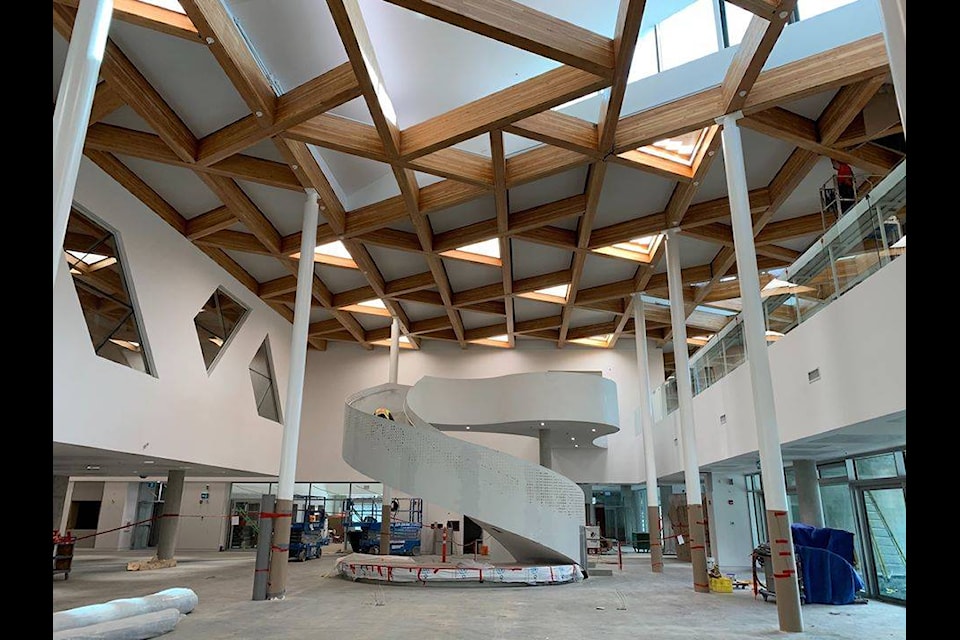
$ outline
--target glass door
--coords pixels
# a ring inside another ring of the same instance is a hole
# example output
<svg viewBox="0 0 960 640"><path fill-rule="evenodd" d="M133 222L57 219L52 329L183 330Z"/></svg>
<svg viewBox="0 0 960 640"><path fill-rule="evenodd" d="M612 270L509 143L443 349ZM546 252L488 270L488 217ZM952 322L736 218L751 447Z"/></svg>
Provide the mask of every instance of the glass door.
<svg viewBox="0 0 960 640"><path fill-rule="evenodd" d="M906 602L906 508L905 491L902 486L876 488L862 488L858 491L865 524L865 537L868 543L869 572L867 578L869 587L878 597Z"/></svg>

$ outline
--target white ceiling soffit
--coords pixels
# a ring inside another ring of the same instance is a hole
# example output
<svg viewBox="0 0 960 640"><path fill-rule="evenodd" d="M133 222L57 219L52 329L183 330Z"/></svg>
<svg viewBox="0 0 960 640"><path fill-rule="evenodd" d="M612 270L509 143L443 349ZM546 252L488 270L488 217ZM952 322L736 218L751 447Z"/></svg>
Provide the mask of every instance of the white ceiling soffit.
<svg viewBox="0 0 960 640"><path fill-rule="evenodd" d="M351 211L400 195L401 192L395 176L389 165L352 156L346 155L350 159L379 165L387 172L365 186L350 194L343 202L347 211Z"/></svg>
<svg viewBox="0 0 960 640"><path fill-rule="evenodd" d="M805 117L812 120L817 120L826 107L835 96L839 89L833 89L809 96L780 105L782 108Z"/></svg>
<svg viewBox="0 0 960 640"><path fill-rule="evenodd" d="M632 261L612 259L596 255L588 254L584 266L579 285L579 291L585 289L603 284L631 279L641 265Z"/></svg>
<svg viewBox="0 0 960 640"><path fill-rule="evenodd" d="M282 236L288 235L301 231L303 226L303 215L305 196L301 193L287 189L277 188L243 180L235 180L250 199L264 214Z"/></svg>
<svg viewBox="0 0 960 640"><path fill-rule="evenodd" d="M349 101L329 111L328 113L373 126L374 122L364 98L360 96Z"/></svg>
<svg viewBox="0 0 960 640"><path fill-rule="evenodd" d="M593 228L595 229L643 216L664 211L675 186L676 182L642 171L610 163L606 171Z"/></svg>
<svg viewBox="0 0 960 640"><path fill-rule="evenodd" d="M192 170L185 168L117 154L118 159L136 174L182 215L188 219L220 207L222 203L206 186Z"/></svg>
<svg viewBox="0 0 960 640"><path fill-rule="evenodd" d="M502 276L500 268L482 264L444 258L442 261L453 291L460 292L477 287L495 283L502 282Z"/></svg>
<svg viewBox="0 0 960 640"><path fill-rule="evenodd" d="M830 159L822 156L810 171L786 200L772 218L771 222L792 218L801 215L821 211L820 196L820 188L835 174Z"/></svg>
<svg viewBox="0 0 960 640"><path fill-rule="evenodd" d="M380 270L382 275L386 281L390 281L428 271L428 264L422 255L415 253L390 249L370 244L364 244L367 250Z"/></svg>
<svg viewBox="0 0 960 640"><path fill-rule="evenodd" d="M461 309L459 312L465 329L473 329L506 322L504 319L491 314L476 312Z"/></svg>
<svg viewBox="0 0 960 640"><path fill-rule="evenodd" d="M390 326L391 322L391 318L387 317L365 313L353 313L352 315L354 316L365 331L384 328Z"/></svg>
<svg viewBox="0 0 960 640"><path fill-rule="evenodd" d="M788 240L783 240L776 243L779 246L788 248L802 253L808 249L816 239L820 237L823 233L818 231L810 234Z"/></svg>
<svg viewBox="0 0 960 640"><path fill-rule="evenodd" d="M112 21L110 35L120 48L189 128L196 137L203 137L249 114L250 110L235 89L215 58L206 46L149 29L118 21Z"/></svg>
<svg viewBox="0 0 960 640"><path fill-rule="evenodd" d="M513 302L514 306L514 318L516 322L519 322L547 317L561 315L562 305L516 297Z"/></svg>
<svg viewBox="0 0 960 640"><path fill-rule="evenodd" d="M264 282L292 274L277 259L267 256L232 250L224 250L225 253L234 260L259 282Z"/></svg>
<svg viewBox="0 0 960 640"><path fill-rule="evenodd" d="M503 132L504 149L504 153L507 158L522 152L544 145L538 141L534 140L507 132Z"/></svg>
<svg viewBox="0 0 960 640"><path fill-rule="evenodd" d="M331 292L335 294L369 285L370 284L359 269L346 268L336 267L320 263L315 263L315 273Z"/></svg>
<svg viewBox="0 0 960 640"><path fill-rule="evenodd" d="M587 167L583 166L537 180L520 185L509 189L509 205L511 214L517 212L583 193L586 179Z"/></svg>
<svg viewBox="0 0 960 640"><path fill-rule="evenodd" d="M102 123L153 134L155 132L147 122L141 117L129 106L125 104L110 113L105 117L101 119Z"/></svg>
<svg viewBox="0 0 960 640"><path fill-rule="evenodd" d="M797 146L792 143L757 132L745 127L740 127L748 189L766 188Z"/></svg>
<svg viewBox="0 0 960 640"><path fill-rule="evenodd" d="M397 115L397 124L404 129L558 67L559 63L379 0L360 0L360 6L381 71L384 85Z"/></svg>
<svg viewBox="0 0 960 640"><path fill-rule="evenodd" d="M479 221L496 218L496 207L493 194L480 197L449 208L430 212L429 219L434 233L440 233L465 226Z"/></svg>
<svg viewBox="0 0 960 640"><path fill-rule="evenodd" d="M512 249L512 267L514 280L567 269L571 266L571 255L570 251L542 244L515 239L511 241Z"/></svg>
<svg viewBox="0 0 960 640"><path fill-rule="evenodd" d="M721 245L678 234L678 246L680 254L681 269L709 263L721 249ZM664 254L664 259L661 260L662 271L666 269L666 260Z"/></svg>
<svg viewBox="0 0 960 640"><path fill-rule="evenodd" d="M608 322L618 320L618 315L608 312L579 308L574 308L572 312L569 326L572 328Z"/></svg>
<svg viewBox="0 0 960 640"><path fill-rule="evenodd" d="M389 164L334 150L314 147L329 167L333 177L344 191L349 201L360 191L366 188L385 176L389 176L394 183L396 182ZM395 185L398 194L400 188Z"/></svg>
<svg viewBox="0 0 960 640"><path fill-rule="evenodd" d="M313 0L288 0L269 2L258 0L227 0L226 4L255 50L262 64L285 92L349 61L326 3Z"/></svg>
<svg viewBox="0 0 960 640"><path fill-rule="evenodd" d="M727 189L725 167L722 151L722 149L718 149L706 174L701 180L691 204L708 201L727 196Z"/></svg>
<svg viewBox="0 0 960 640"><path fill-rule="evenodd" d="M314 323L329 319L333 317L331 313L325 309L321 307L316 305L312 305L310 311L310 323Z"/></svg>
<svg viewBox="0 0 960 640"><path fill-rule="evenodd" d="M414 171L416 181L419 188L422 188L441 181L445 178L436 175L418 171Z"/></svg>
<svg viewBox="0 0 960 640"><path fill-rule="evenodd" d="M452 146L453 148L483 156L489 158L492 154L490 144L490 137L489 133L484 133L460 142ZM505 149L505 155L510 155L506 150L506 139L504 143ZM510 134L504 134L505 137Z"/></svg>
<svg viewBox="0 0 960 640"><path fill-rule="evenodd" d="M286 160L277 147L276 143L271 139L264 139L245 149L240 153L285 164Z"/></svg>
<svg viewBox="0 0 960 640"><path fill-rule="evenodd" d="M423 303L406 301L402 301L401 306L406 313L411 322L416 322L441 316L446 317L446 314L443 308L439 306Z"/></svg>

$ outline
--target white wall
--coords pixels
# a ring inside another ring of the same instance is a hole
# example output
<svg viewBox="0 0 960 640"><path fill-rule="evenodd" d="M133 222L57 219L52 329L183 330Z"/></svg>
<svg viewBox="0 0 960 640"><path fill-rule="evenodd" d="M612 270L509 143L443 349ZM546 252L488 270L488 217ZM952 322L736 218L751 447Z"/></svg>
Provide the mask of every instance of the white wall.
<svg viewBox="0 0 960 640"><path fill-rule="evenodd" d="M569 345L561 349L548 342L520 341L516 350L475 346L462 350L456 344L424 340L422 350L402 350L399 360L398 383L412 385L424 375L455 378L480 378L535 371L599 371L616 383L621 431L607 437L608 450L579 451L568 449L553 449L553 469L577 482L610 483L634 483L643 481L641 440L634 425L639 399L634 341L628 337L621 340L613 350ZM343 409L344 398L358 391L387 381L389 352L382 348L367 352L355 346L330 342L326 352L308 352L308 358L296 480L360 481L369 479L350 468L342 459ZM470 433L470 440L536 462L539 456L537 439L509 435ZM648 346L652 386L664 380L662 351L650 342ZM461 432L446 432L450 435L467 436ZM485 440L473 440L483 435Z"/></svg>
<svg viewBox="0 0 960 640"><path fill-rule="evenodd" d="M768 347L780 440L785 443L906 410L906 257L902 255ZM693 399L699 466L703 466L758 449L748 361ZM682 471L677 435L677 411L654 426L658 475L662 476ZM819 367L821 380L808 384L807 372ZM726 424L720 425L719 416L726 414Z"/></svg>
<svg viewBox="0 0 960 640"><path fill-rule="evenodd" d="M185 482L182 500L179 512L181 516L179 524L176 545L177 552L191 550L218 550L225 540L225 529L229 506L229 483L221 482ZM204 491L210 495L206 501L201 501L201 495Z"/></svg>
<svg viewBox="0 0 960 640"><path fill-rule="evenodd" d="M278 473L282 425L257 415L248 366L265 336L269 336L281 402L285 399L291 325L87 159L82 160L74 199L119 233L126 274L131 281L154 367L153 377L95 355L70 274L62 268L54 288L53 331L53 391L53 441L186 461L270 475ZM209 375L204 365L193 318L219 285L252 310ZM235 441L244 446L224 446Z"/></svg>
<svg viewBox="0 0 960 640"><path fill-rule="evenodd" d="M103 493L97 531L104 532L120 527L123 523L127 501L128 488L129 482L104 482L103 487ZM103 533L94 538L96 549L119 550L120 531L112 531L108 533Z"/></svg>

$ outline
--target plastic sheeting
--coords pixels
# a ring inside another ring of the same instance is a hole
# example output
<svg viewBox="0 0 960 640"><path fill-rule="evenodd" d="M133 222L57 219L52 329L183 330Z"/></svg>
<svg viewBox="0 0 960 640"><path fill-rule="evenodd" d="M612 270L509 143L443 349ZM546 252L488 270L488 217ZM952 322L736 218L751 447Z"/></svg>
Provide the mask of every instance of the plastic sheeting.
<svg viewBox="0 0 960 640"><path fill-rule="evenodd" d="M83 627L169 609L174 609L186 615L198 605L198 597L192 589L184 588L171 588L147 596L113 600L108 602L71 609L53 614L53 632Z"/></svg>
<svg viewBox="0 0 960 640"><path fill-rule="evenodd" d="M466 560L446 566L401 563L371 561L372 556L357 556L340 558L336 564L336 571L340 576L353 580L372 580L395 583L469 582L523 584L536 585L583 581L583 571L577 564L568 564L529 566L498 566Z"/></svg>
<svg viewBox="0 0 960 640"><path fill-rule="evenodd" d="M159 636L172 631L183 614L175 607L162 610L110 620L86 626L61 630L53 633L53 640L145 640Z"/></svg>

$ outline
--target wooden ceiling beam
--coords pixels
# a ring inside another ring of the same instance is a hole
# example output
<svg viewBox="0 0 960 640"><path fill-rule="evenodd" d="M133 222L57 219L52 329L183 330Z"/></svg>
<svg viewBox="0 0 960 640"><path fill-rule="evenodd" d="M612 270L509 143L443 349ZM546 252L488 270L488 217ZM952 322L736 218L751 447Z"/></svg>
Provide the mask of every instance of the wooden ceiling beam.
<svg viewBox="0 0 960 640"><path fill-rule="evenodd" d="M505 126L504 131L599 160L602 155L598 147L597 125L582 119L552 110L546 110Z"/></svg>
<svg viewBox="0 0 960 640"><path fill-rule="evenodd" d="M190 219L187 222L184 234L189 240L196 240L220 231L228 229L238 221L236 217L226 206L219 206L219 207Z"/></svg>
<svg viewBox="0 0 960 640"><path fill-rule="evenodd" d="M628 81L629 73L634 55L646 2L645 0L620 0L613 44L615 62L610 89L602 93L598 119L598 150L605 153L612 149Z"/></svg>
<svg viewBox="0 0 960 640"><path fill-rule="evenodd" d="M403 163L406 167L446 178L458 180L487 189L493 188L493 171L491 159L481 155L453 148L445 148L418 158L408 163Z"/></svg>
<svg viewBox="0 0 960 640"><path fill-rule="evenodd" d="M100 81L96 87L90 115L88 125L92 125L100 121L116 110L125 105L125 103L120 95L113 89L109 83L105 81Z"/></svg>
<svg viewBox="0 0 960 640"><path fill-rule="evenodd" d="M841 136L857 116L862 114L863 109L877 93L886 81L885 75L878 75L868 79L843 86L820 115L817 120L816 125L820 141L827 145L835 145Z"/></svg>
<svg viewBox="0 0 960 640"><path fill-rule="evenodd" d="M576 152L549 146L540 146L512 156L506 160L506 183L508 188L513 188L517 186L587 164L591 161L591 157Z"/></svg>
<svg viewBox="0 0 960 640"><path fill-rule="evenodd" d="M255 113L244 117L206 136L199 141L198 162L204 165L216 163L257 143L287 130L360 96L360 89L354 72L349 63L345 63L275 98L276 107L273 122L266 123Z"/></svg>
<svg viewBox="0 0 960 640"><path fill-rule="evenodd" d="M725 0L728 2L754 14L762 18L769 20L773 18L778 13L780 2L777 0Z"/></svg>
<svg viewBox="0 0 960 640"><path fill-rule="evenodd" d="M114 0L112 18L118 20L157 31L184 39L198 44L202 42L197 30L190 18L184 14L138 0ZM76 9L79 4L79 0L54 0L55 3Z"/></svg>
<svg viewBox="0 0 960 640"><path fill-rule="evenodd" d="M197 174L204 183L220 200L251 232L264 247L274 254L280 254L280 236L276 229L273 225L237 184L232 179L204 173Z"/></svg>
<svg viewBox="0 0 960 640"><path fill-rule="evenodd" d="M512 241L507 235L510 223L509 204L509 198L506 179L506 159L503 136L503 131L493 129L490 133L491 163L493 177L494 197L500 257L506 319L506 334L511 348L515 346L515 326L513 288Z"/></svg>
<svg viewBox="0 0 960 640"><path fill-rule="evenodd" d="M724 113L736 112L742 108L752 88L796 5L797 0L780 0L773 14L763 16L755 15L751 19L721 85L722 92L721 105Z"/></svg>
<svg viewBox="0 0 960 640"><path fill-rule="evenodd" d="M213 246L198 246L198 248L231 275L252 292L257 293L259 286L256 279L221 249ZM292 311L288 315L283 316L292 322Z"/></svg>
<svg viewBox="0 0 960 640"><path fill-rule="evenodd" d="M105 152L88 149L83 153L99 167L156 214L181 234L185 233L189 222L171 205L130 169L114 156Z"/></svg>
<svg viewBox="0 0 960 640"><path fill-rule="evenodd" d="M607 85L608 80L578 69L560 67L457 108L406 129L402 133L402 158L408 161L479 135L593 92Z"/></svg>
<svg viewBox="0 0 960 640"><path fill-rule="evenodd" d="M286 139L295 140L381 162L387 162L387 157L377 131L373 126L329 113L325 113L288 128L280 135Z"/></svg>
<svg viewBox="0 0 960 640"><path fill-rule="evenodd" d="M613 74L614 56L614 44L610 39L558 18L511 0L485 0L481 2L466 0L386 0L391 3L478 34L608 79Z"/></svg>

